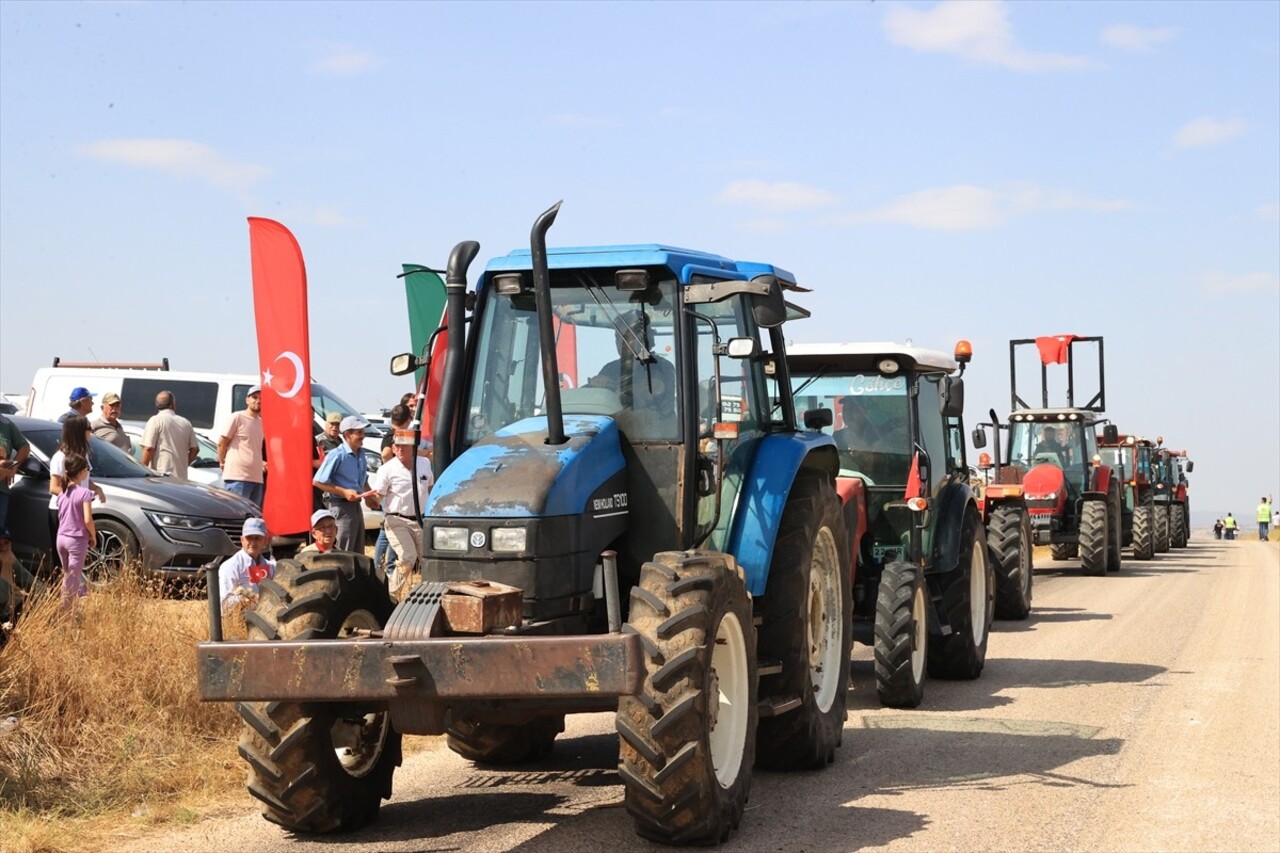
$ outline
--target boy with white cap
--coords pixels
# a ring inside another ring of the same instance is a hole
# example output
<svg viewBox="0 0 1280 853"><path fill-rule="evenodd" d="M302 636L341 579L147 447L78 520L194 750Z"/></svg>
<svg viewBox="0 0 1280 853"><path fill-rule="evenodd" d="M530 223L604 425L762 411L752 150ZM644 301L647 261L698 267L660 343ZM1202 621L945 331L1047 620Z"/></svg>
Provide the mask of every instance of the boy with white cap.
<svg viewBox="0 0 1280 853"><path fill-rule="evenodd" d="M243 523L241 539L242 549L219 566L219 581L221 606L224 613L233 606L242 602L252 603L258 595L258 585L261 581L274 575L275 562L263 556L269 541L266 523L262 518L249 517Z"/></svg>
<svg viewBox="0 0 1280 853"><path fill-rule="evenodd" d="M360 502L367 487L367 470L362 446L368 422L357 415L345 416L340 425L344 443L325 456L313 480L313 486L323 492L325 505L333 512L338 524L337 549L363 555L364 521ZM370 506L375 506L365 497Z"/></svg>

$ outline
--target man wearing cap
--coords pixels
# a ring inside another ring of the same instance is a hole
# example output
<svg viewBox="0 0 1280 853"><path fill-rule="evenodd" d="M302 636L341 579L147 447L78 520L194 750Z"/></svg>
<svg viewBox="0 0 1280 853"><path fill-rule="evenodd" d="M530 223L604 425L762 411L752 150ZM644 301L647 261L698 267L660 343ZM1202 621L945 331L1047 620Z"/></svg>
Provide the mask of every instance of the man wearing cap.
<svg viewBox="0 0 1280 853"><path fill-rule="evenodd" d="M199 448L194 429L189 420L176 413L176 397L169 391L161 391L156 395L155 404L158 413L147 421L144 431L142 457L143 464L163 473L168 473L176 479L183 481L187 480L188 466L198 456Z"/></svg>
<svg viewBox="0 0 1280 853"><path fill-rule="evenodd" d="M326 416L324 432L316 441L322 456L340 447L343 443L342 434L340 428L344 415L338 411L331 411Z"/></svg>
<svg viewBox="0 0 1280 853"><path fill-rule="evenodd" d="M274 575L275 563L263 556L268 544L268 533L265 521L261 518L249 517L243 523L241 539L242 549L219 566L219 582L221 606L224 613L233 606L242 602L251 604L258 594L258 585L261 581Z"/></svg>
<svg viewBox="0 0 1280 853"><path fill-rule="evenodd" d="M121 397L112 391L103 396L100 406L101 416L90 424L94 435L118 447L127 453L132 453L132 445L131 440L118 420L121 408Z"/></svg>
<svg viewBox="0 0 1280 853"><path fill-rule="evenodd" d="M69 400L70 409L57 418L57 423L63 423L69 418L78 415L88 417L92 411L94 394L82 387L75 387L71 393Z"/></svg>
<svg viewBox="0 0 1280 853"><path fill-rule="evenodd" d="M393 438L394 457L379 468L371 482L371 488L376 492L384 514L384 526L395 552L398 556L394 577L389 587L395 594L417 568L419 552L418 543L421 532L421 517L433 480L429 461L417 455L418 439L414 432L398 431ZM414 490L415 482L418 496L415 507Z"/></svg>
<svg viewBox="0 0 1280 853"><path fill-rule="evenodd" d="M298 553L326 553L334 550L338 533L338 526L334 515L329 509L318 509L311 515L311 530L312 542L301 549Z"/></svg>
<svg viewBox="0 0 1280 853"><path fill-rule="evenodd" d="M367 488L367 471L362 445L368 422L359 416L349 415L338 424L344 443L326 455L315 475L313 486L324 492L326 505L335 515L338 525L337 549L363 554L364 525L361 504L362 494ZM375 505L367 497L370 507Z"/></svg>
<svg viewBox="0 0 1280 853"><path fill-rule="evenodd" d="M232 415L219 440L218 447L218 457L226 489L242 496L261 508L264 497L264 484L263 431L261 417L261 386L253 385L246 394L246 408Z"/></svg>

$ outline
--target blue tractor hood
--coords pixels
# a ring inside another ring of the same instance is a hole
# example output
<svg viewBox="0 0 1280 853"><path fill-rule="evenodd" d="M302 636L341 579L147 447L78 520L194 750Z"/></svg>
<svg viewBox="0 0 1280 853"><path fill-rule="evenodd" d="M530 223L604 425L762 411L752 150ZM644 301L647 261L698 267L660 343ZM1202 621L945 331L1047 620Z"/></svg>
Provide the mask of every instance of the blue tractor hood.
<svg viewBox="0 0 1280 853"><path fill-rule="evenodd" d="M424 515L437 518L514 517L538 517L578 515L586 511L593 492L624 468L619 432L614 420L608 416L564 415L566 443L553 447L546 443L548 433L546 417L526 418L503 428L474 444L449 465L431 490Z"/></svg>

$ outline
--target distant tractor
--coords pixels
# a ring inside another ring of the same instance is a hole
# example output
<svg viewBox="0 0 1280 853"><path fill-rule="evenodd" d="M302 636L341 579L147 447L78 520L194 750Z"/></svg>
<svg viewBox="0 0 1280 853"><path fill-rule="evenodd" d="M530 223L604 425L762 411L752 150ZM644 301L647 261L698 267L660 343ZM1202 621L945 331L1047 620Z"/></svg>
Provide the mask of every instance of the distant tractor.
<svg viewBox="0 0 1280 853"><path fill-rule="evenodd" d="M992 486L1020 485L1029 514L1034 543L1050 545L1053 560L1080 559L1084 572L1097 575L1120 570L1122 563L1122 493L1119 475L1099 457L1095 432L1101 426L1106 442L1116 442L1119 430L1102 417L1105 405L1103 338L1063 335L1010 341L1011 409L1007 431L1007 446L995 452ZM1075 406L1074 350L1078 344L1097 344L1098 390L1083 406ZM1041 408L1032 408L1018 393L1016 359L1019 347L1035 346L1040 354ZM1049 407L1049 364L1066 363L1065 407ZM997 437L1002 430L993 411L991 426Z"/></svg>
<svg viewBox="0 0 1280 853"><path fill-rule="evenodd" d="M874 647L877 691L883 705L915 708L923 699L925 678L977 679L984 666L996 584L980 510L968 477L963 426L963 370L970 357L968 342L960 342L954 358L945 353L896 343L794 344L787 352L796 405L810 429L832 429L840 460L837 488L844 503L844 521L852 536L854 639Z"/></svg>
<svg viewBox="0 0 1280 853"><path fill-rule="evenodd" d="M1122 485L1124 498L1121 519L1123 545L1131 548L1136 560L1151 560L1156 552L1156 527L1155 484L1152 478L1152 462L1157 446L1150 440L1132 435L1119 434L1112 443L1103 435L1097 435L1100 460L1115 471Z"/></svg>
<svg viewBox="0 0 1280 853"><path fill-rule="evenodd" d="M1162 437L1153 458L1156 550L1162 552L1172 548L1181 548L1187 545L1190 535L1189 484L1185 475L1193 470L1194 463L1188 459L1186 450L1174 450L1164 447Z"/></svg>
<svg viewBox="0 0 1280 853"><path fill-rule="evenodd" d="M614 711L624 803L640 836L668 844L717 844L727 839L743 818L754 767L819 770L832 762L844 729L851 640L850 544L835 483L840 459L833 439L796 424L782 323L805 313L784 300L796 278L778 267L652 244L549 250L544 242L559 205L536 220L529 249L492 259L471 293L466 274L479 244L459 242L448 261L445 364L434 431L436 482L423 509L423 581L397 604L367 556L340 552L283 560L248 616L248 641L222 641L214 599L210 642L199 644L199 693L204 700L233 701L245 722L240 751L249 764L249 787L267 819L299 833L356 829L375 819L401 757L401 734L446 734L449 748L475 762L512 765L550 752L568 713ZM940 425L925 440L936 462L922 462L924 478L951 476ZM972 551L944 550L943 562L965 566L979 555L980 535L967 515L958 518ZM935 524L903 506L904 532L925 552ZM393 374L431 373L426 355L405 354L392 359ZM951 636L938 661L958 672L969 642ZM935 411L945 383L929 381ZM969 630L958 612L949 625ZM948 602L965 595L947 586Z"/></svg>

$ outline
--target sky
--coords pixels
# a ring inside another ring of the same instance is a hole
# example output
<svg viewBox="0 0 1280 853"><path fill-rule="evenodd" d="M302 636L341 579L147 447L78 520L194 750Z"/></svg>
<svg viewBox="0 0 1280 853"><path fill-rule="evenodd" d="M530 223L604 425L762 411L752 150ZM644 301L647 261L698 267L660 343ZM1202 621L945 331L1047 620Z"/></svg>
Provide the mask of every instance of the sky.
<svg viewBox="0 0 1280 853"><path fill-rule="evenodd" d="M308 268L312 375L366 412L393 404L407 388L386 366L409 342L400 264L443 266L455 242L479 240L480 261L527 246L534 217L563 198L550 245L666 243L784 267L814 291L796 300L814 315L788 329L793 341L897 340L948 351L964 337L976 353L966 375L968 416L1009 411L1009 339L1064 333L1105 337L1108 416L1125 432L1161 436L1193 458L1192 510L1251 517L1259 495L1280 492L1280 2L420 3L2 2L0 6L0 391L25 395L34 371L54 359L130 362L169 358L174 369L253 373L256 363L247 216L276 218L297 236Z"/></svg>

